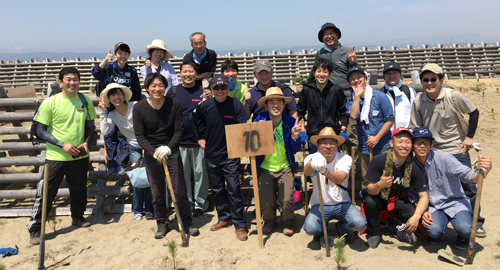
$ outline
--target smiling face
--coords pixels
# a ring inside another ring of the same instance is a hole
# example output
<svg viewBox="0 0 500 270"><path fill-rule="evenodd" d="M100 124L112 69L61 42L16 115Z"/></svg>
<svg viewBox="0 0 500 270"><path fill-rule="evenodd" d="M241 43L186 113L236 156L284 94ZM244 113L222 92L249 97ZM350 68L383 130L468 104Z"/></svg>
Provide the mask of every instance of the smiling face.
<svg viewBox="0 0 500 270"><path fill-rule="evenodd" d="M269 87L271 86L272 78L272 72L268 72L267 70L261 70L260 72L256 73L256 77L261 87Z"/></svg>
<svg viewBox="0 0 500 270"><path fill-rule="evenodd" d="M402 158L402 159L406 159L406 158L410 153L412 149L412 138L410 134L406 132L402 132L400 133L395 135L390 141L390 145L393 149L393 154Z"/></svg>
<svg viewBox="0 0 500 270"><path fill-rule="evenodd" d="M148 93L152 99L160 99L164 97L166 87L162 80L158 78L155 78L149 86L147 90Z"/></svg>
<svg viewBox="0 0 500 270"><path fill-rule="evenodd" d="M232 79L233 77L233 82L236 82L237 80L237 76L238 72L236 71L237 70L231 67L229 67L223 71L223 75L227 77L229 81L231 77Z"/></svg>
<svg viewBox="0 0 500 270"><path fill-rule="evenodd" d="M200 34L196 34L192 36L191 41L191 45L194 50L198 56L201 56L203 54L206 47L206 43L203 39L203 36Z"/></svg>
<svg viewBox="0 0 500 270"><path fill-rule="evenodd" d="M366 77L360 72L353 72L349 77L348 83L353 89L358 86L365 86L367 81Z"/></svg>
<svg viewBox="0 0 500 270"><path fill-rule="evenodd" d="M386 72L385 71L384 78L385 82L390 86L394 86L398 84L401 79L401 73L397 70L390 70Z"/></svg>
<svg viewBox="0 0 500 270"><path fill-rule="evenodd" d="M327 69L320 67L318 67L314 73L315 78L316 80L320 85L325 84L327 83L329 78L331 74Z"/></svg>
<svg viewBox="0 0 500 270"><path fill-rule="evenodd" d="M444 82L444 78L439 79L438 75L432 72L428 72L424 73L421 79L421 83L429 98L433 100L437 98L441 89L443 82Z"/></svg>
<svg viewBox="0 0 500 270"><path fill-rule="evenodd" d="M284 101L282 98L273 98L267 100L266 108L271 116L277 116L281 115L283 111L285 106Z"/></svg>
<svg viewBox="0 0 500 270"><path fill-rule="evenodd" d="M109 98L110 103L116 107L121 106L123 103L124 105L124 97L123 93L121 89L114 89L109 91L111 92L109 93L113 93L108 95L108 100Z"/></svg>
<svg viewBox="0 0 500 270"><path fill-rule="evenodd" d="M129 52L125 52L120 49L118 49L115 53L116 60L119 66L122 67L126 64L130 56L130 54Z"/></svg>
<svg viewBox="0 0 500 270"><path fill-rule="evenodd" d="M58 83L61 85L62 89L64 95L68 97L74 97L77 93L79 88L80 80L77 74L69 73L64 75L63 80L58 80Z"/></svg>
<svg viewBox="0 0 500 270"><path fill-rule="evenodd" d="M211 88L213 95L216 100L216 101L221 102L225 101L229 92L229 86L228 86L224 84L220 84L212 88L211 86Z"/></svg>
<svg viewBox="0 0 500 270"><path fill-rule="evenodd" d="M416 157L422 159L422 160L426 160L432 148L432 143L430 138L415 138L412 143L413 149L413 151Z"/></svg>
<svg viewBox="0 0 500 270"><path fill-rule="evenodd" d="M181 70L180 75L183 83L186 87L190 87L194 85L195 84L196 72L196 71L191 65L187 64L181 66Z"/></svg>
<svg viewBox="0 0 500 270"><path fill-rule="evenodd" d="M338 148L338 144L337 140L328 138L323 138L325 139L320 139L318 142L318 151L324 156L328 163L330 163L334 158Z"/></svg>
<svg viewBox="0 0 500 270"><path fill-rule="evenodd" d="M330 49L336 48L338 44L338 38L339 34L335 32L336 31L332 28L328 29L326 29L323 33L323 43Z"/></svg>
<svg viewBox="0 0 500 270"><path fill-rule="evenodd" d="M154 62L159 62L164 56L165 55L165 51L161 49L154 49L151 54L151 60L156 61Z"/></svg>

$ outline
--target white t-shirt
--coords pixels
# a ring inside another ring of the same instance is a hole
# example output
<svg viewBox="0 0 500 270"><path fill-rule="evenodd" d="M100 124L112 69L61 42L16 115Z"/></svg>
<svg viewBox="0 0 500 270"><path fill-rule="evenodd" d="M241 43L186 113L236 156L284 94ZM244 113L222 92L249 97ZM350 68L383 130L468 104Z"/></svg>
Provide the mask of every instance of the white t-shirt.
<svg viewBox="0 0 500 270"><path fill-rule="evenodd" d="M326 177L319 173L315 174L319 175L321 186L323 202L324 205L335 205L341 203L350 201L350 197L347 191L340 188L336 184L329 180L325 181ZM336 172L342 171L348 173L342 184L343 187L348 188L348 181L352 163L352 158L348 155L338 152L337 152L335 156L333 161L327 164L326 168L331 171ZM312 177L313 187L313 192L310 201L309 206L320 204L316 176ZM304 164L306 164L311 160L313 155L322 155L318 152L307 156L304 161Z"/></svg>

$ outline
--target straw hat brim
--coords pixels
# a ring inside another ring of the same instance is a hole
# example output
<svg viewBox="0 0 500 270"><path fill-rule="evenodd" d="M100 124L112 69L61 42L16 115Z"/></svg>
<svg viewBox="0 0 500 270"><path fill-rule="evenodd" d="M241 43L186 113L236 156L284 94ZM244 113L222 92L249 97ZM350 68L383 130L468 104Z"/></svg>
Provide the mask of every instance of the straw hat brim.
<svg viewBox="0 0 500 270"><path fill-rule="evenodd" d="M292 99L292 97L290 97L279 95L270 95L268 96L264 96L259 99L257 103L259 107L264 107L266 106L265 102L270 99L273 99L280 98L284 99L284 104L285 104L289 103Z"/></svg>
<svg viewBox="0 0 500 270"><path fill-rule="evenodd" d="M317 135L311 136L310 141L316 146L318 146L318 141L322 139L328 138L337 140L338 143L337 146L341 146L345 141L345 138L341 136L337 135L330 134L327 134L323 135Z"/></svg>
<svg viewBox="0 0 500 270"><path fill-rule="evenodd" d="M165 51L165 53L162 59L161 60L165 62L169 62L168 61L172 56L171 54L166 48L162 47L152 44L146 46L146 50L147 54L151 57L150 50L153 49L160 49Z"/></svg>
<svg viewBox="0 0 500 270"><path fill-rule="evenodd" d="M129 101L132 96L132 91L126 86L115 83L111 83L106 86L106 88L101 92L100 96L101 100L106 104L106 108L110 106L110 102L108 96L108 92L112 89L113 89L117 88L122 90L124 97L124 101Z"/></svg>

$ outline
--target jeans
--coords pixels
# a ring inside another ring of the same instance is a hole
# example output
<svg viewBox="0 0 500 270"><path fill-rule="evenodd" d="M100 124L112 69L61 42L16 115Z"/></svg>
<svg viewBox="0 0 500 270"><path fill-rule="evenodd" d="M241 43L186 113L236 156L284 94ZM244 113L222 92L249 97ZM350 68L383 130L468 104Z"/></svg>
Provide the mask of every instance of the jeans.
<svg viewBox="0 0 500 270"><path fill-rule="evenodd" d="M184 166L184 176L186 183L188 198L191 208L198 209L205 211L208 209L209 205L207 198L209 185L208 176L204 159L204 150L199 147L187 147L179 146L181 158ZM194 175L194 196L193 193L193 188L191 184L191 174L192 170Z"/></svg>
<svg viewBox="0 0 500 270"><path fill-rule="evenodd" d="M453 227L460 237L467 239L469 239L471 231L472 225L472 214L468 211L464 210L459 212L453 217L448 216L443 210L437 210L432 213L433 224L428 227L424 227L429 237L434 238L440 238L446 231L447 225L449 221L451 222Z"/></svg>
<svg viewBox="0 0 500 270"><path fill-rule="evenodd" d="M475 184L461 182L465 195L470 199L471 204L473 210L474 208L477 192L477 188ZM461 153L453 155L456 159L464 165L470 168L471 168L471 163L469 151L464 154ZM480 209L479 207L478 224L479 225L483 225L485 221L485 218L480 216Z"/></svg>
<svg viewBox="0 0 500 270"><path fill-rule="evenodd" d="M338 219L338 229L340 234L344 234L363 230L366 226L367 222L361 211L356 208L351 202L346 202L335 205L324 205L324 212L326 223L333 219ZM305 219L303 228L306 234L319 236L323 234L322 221L320 205L313 205L310 212Z"/></svg>
<svg viewBox="0 0 500 270"><path fill-rule="evenodd" d="M144 188L138 188L134 187L133 192L133 208L134 214L142 214L144 207L145 203L145 213L154 213L154 208L152 202L152 195L150 187ZM130 145L128 150L130 160L132 164L136 163L138 159L142 156L142 149L138 147ZM144 163L144 160L141 161Z"/></svg>

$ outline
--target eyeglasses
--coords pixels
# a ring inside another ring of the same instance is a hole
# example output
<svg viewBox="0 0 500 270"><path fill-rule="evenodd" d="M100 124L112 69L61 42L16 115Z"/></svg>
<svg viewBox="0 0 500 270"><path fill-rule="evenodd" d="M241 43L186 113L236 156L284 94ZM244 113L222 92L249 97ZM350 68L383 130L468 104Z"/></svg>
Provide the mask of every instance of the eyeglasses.
<svg viewBox="0 0 500 270"><path fill-rule="evenodd" d="M333 146L337 146L337 142L335 141L322 141L318 143L323 146L329 146L327 145Z"/></svg>
<svg viewBox="0 0 500 270"><path fill-rule="evenodd" d="M430 81L433 83L437 81L438 79L434 77L430 79L428 78L423 79L421 80L425 83L428 83Z"/></svg>
<svg viewBox="0 0 500 270"><path fill-rule="evenodd" d="M218 86L213 87L213 90L227 90L228 86L226 85L220 85L222 86L216 85Z"/></svg>
<svg viewBox="0 0 500 270"><path fill-rule="evenodd" d="M428 146L430 145L430 141L428 140L414 140L413 143L413 145L419 146L423 144L424 146Z"/></svg>

